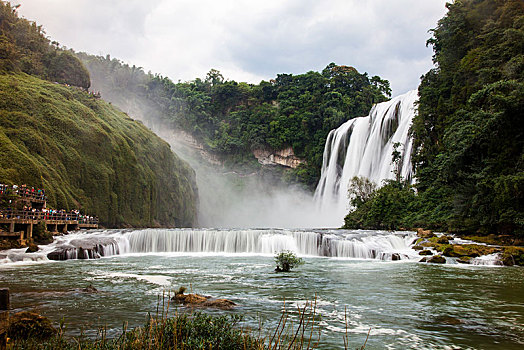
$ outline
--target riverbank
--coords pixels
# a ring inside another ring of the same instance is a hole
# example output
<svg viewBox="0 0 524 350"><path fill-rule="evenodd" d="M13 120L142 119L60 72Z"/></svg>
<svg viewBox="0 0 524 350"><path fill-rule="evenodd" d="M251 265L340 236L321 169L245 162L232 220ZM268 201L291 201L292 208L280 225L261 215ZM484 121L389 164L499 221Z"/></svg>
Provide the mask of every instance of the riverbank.
<svg viewBox="0 0 524 350"><path fill-rule="evenodd" d="M496 265L511 266L524 266L524 247L520 246L522 242L521 238L505 235L473 236L460 236L444 234L437 235L430 230L424 230L418 227L417 232L418 239L413 242L412 249L417 250L421 256L420 262L446 263L445 257L451 258L455 258L458 263L465 264L469 264L480 259L491 259Z"/></svg>

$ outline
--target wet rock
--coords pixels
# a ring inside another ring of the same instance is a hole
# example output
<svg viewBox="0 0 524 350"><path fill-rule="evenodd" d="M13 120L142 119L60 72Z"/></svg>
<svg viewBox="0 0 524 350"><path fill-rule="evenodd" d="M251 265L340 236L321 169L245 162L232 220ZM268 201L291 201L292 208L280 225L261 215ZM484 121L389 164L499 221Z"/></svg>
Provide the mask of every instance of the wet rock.
<svg viewBox="0 0 524 350"><path fill-rule="evenodd" d="M417 245L415 246L413 246L412 249L417 251L424 250L424 247Z"/></svg>
<svg viewBox="0 0 524 350"><path fill-rule="evenodd" d="M441 244L449 244L449 240L450 238L446 236L441 236L436 239L436 243Z"/></svg>
<svg viewBox="0 0 524 350"><path fill-rule="evenodd" d="M52 325L51 321L47 318L36 313L25 311L14 314L11 316L9 321L8 336L15 340L29 339L30 338L43 340L51 337L57 333L57 331Z"/></svg>
<svg viewBox="0 0 524 350"><path fill-rule="evenodd" d="M470 260L473 258L469 257L462 257L457 259L457 262L463 264L470 264Z"/></svg>
<svg viewBox="0 0 524 350"><path fill-rule="evenodd" d="M432 257L426 262L430 263L441 264L445 264L446 262L446 258L440 255L436 255Z"/></svg>
<svg viewBox="0 0 524 350"><path fill-rule="evenodd" d="M98 293L98 290L91 284L90 283L87 287L80 289L82 292L89 293Z"/></svg>
<svg viewBox="0 0 524 350"><path fill-rule="evenodd" d="M444 256L453 257L479 257L479 256L492 254L498 252L500 249L496 247L484 246L486 245L467 244L461 245L455 244L453 245L443 245L437 248L438 250L442 252Z"/></svg>
<svg viewBox="0 0 524 350"><path fill-rule="evenodd" d="M429 250L423 250L419 252L419 255L426 256L433 255L433 253Z"/></svg>
<svg viewBox="0 0 524 350"><path fill-rule="evenodd" d="M464 322L459 319L451 316L440 316L435 319L436 324L437 323L451 325L456 325L461 324Z"/></svg>
<svg viewBox="0 0 524 350"><path fill-rule="evenodd" d="M524 266L524 248L522 247L506 247L503 249L502 256L502 263L506 266L514 266L512 265Z"/></svg>
<svg viewBox="0 0 524 350"><path fill-rule="evenodd" d="M181 304L186 305L200 307L207 307L225 309L230 309L236 306L236 303L226 299L215 299L208 296L204 296L197 294L188 294L178 293L171 299L174 301Z"/></svg>
<svg viewBox="0 0 524 350"><path fill-rule="evenodd" d="M430 238L435 237L435 234L430 230L425 230L421 228L418 228L417 231L417 236L423 238Z"/></svg>
<svg viewBox="0 0 524 350"><path fill-rule="evenodd" d="M119 251L117 242L112 238L97 238L99 237L82 240L78 239L58 247L52 252L47 255L48 259L53 260L85 259L96 259L106 255L107 251L118 254Z"/></svg>
<svg viewBox="0 0 524 350"><path fill-rule="evenodd" d="M424 263L428 261L428 258L427 257L424 257L418 261L420 262L424 262Z"/></svg>
<svg viewBox="0 0 524 350"><path fill-rule="evenodd" d="M396 261L401 260L401 257L399 253L393 253L391 259L392 261Z"/></svg>
<svg viewBox="0 0 524 350"><path fill-rule="evenodd" d="M26 253L34 253L38 251L39 249L37 245L33 243L30 243L29 242L28 247L25 252Z"/></svg>
<svg viewBox="0 0 524 350"><path fill-rule="evenodd" d="M47 258L50 260L67 260L67 256L66 251L65 249L57 249L47 254Z"/></svg>

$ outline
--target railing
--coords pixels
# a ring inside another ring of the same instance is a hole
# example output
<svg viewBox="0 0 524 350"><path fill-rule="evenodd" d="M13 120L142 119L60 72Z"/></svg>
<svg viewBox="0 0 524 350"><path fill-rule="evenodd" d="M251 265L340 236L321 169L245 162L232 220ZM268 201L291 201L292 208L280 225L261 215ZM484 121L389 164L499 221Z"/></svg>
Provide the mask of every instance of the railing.
<svg viewBox="0 0 524 350"><path fill-rule="evenodd" d="M12 194L17 195L21 198L32 200L45 201L47 200L45 193L41 190L30 189L26 187L13 188L13 187L1 184L0 187L0 195L5 194Z"/></svg>
<svg viewBox="0 0 524 350"><path fill-rule="evenodd" d="M5 210L0 210L0 218L9 219L27 220L46 221L78 221L79 224L98 224L98 217L92 217L74 213L62 212L48 212L36 211L4 209Z"/></svg>

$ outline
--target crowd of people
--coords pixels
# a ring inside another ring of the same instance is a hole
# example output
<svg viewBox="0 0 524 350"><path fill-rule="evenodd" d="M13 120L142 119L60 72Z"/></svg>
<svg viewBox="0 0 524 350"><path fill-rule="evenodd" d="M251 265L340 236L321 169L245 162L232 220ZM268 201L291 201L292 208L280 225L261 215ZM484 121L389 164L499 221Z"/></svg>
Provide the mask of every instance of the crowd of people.
<svg viewBox="0 0 524 350"><path fill-rule="evenodd" d="M0 198L5 197L6 201L0 205L0 218L13 219L47 220L77 221L81 223L97 224L99 218L81 214L78 209L67 211L63 209L58 209L46 208L45 203L47 199L44 189L35 189L34 187L11 185L0 184ZM35 200L44 202L42 206L38 208L31 206Z"/></svg>
<svg viewBox="0 0 524 350"><path fill-rule="evenodd" d="M23 198L29 198L46 201L47 199L45 195L45 191L42 189L36 189L33 187L30 188L24 184L20 186L16 185L9 186L11 185L0 184L0 195L9 194L13 194Z"/></svg>

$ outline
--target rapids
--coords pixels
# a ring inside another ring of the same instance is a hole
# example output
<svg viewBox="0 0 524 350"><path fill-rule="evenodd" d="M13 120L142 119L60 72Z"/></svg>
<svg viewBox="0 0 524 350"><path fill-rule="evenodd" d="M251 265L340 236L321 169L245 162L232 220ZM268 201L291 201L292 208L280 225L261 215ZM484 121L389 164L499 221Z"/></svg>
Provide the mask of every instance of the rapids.
<svg viewBox="0 0 524 350"><path fill-rule="evenodd" d="M195 230L145 229L141 230L111 230L74 233L56 238L53 244L41 247L39 253L25 254L22 249L2 252L4 264L0 264L0 285L10 287L13 312L35 308L58 324L63 317L69 334L96 336L98 327L106 327L108 336L119 336L124 320L130 328L143 324L149 313L154 313L163 295L184 286L200 294L229 299L240 305L229 313L245 315L244 326L257 330L261 322L266 331L275 328L284 307L292 312L309 300L316 300L321 332L320 349L341 349L347 321L351 349L362 346L369 330L371 334L365 349L520 349L524 344L524 282L521 268L475 266L449 263L444 265L415 263L420 257L409 248L416 235L412 232L353 231L339 230ZM304 258L305 264L287 274L275 273L274 249L294 249ZM70 257L85 258L95 256L85 252L95 247L101 258L63 261L57 262L48 260L45 255L55 250L69 249ZM89 293L82 290L91 283L99 293ZM171 306L170 315L185 310ZM391 261L394 253L401 257L401 261ZM212 313L221 313L225 311L205 310Z"/></svg>
<svg viewBox="0 0 524 350"><path fill-rule="evenodd" d="M41 246L41 252L26 254L24 249L14 249L7 252L0 261L7 263L21 261L46 261L48 256L53 260L92 259L117 255L151 253L197 253L271 255L283 250L291 250L302 256L389 260L415 259L419 258L418 254L409 247L416 238L415 232L404 232L332 230L244 229L144 229L131 231L109 230L90 232L73 233L57 237L51 245Z"/></svg>

